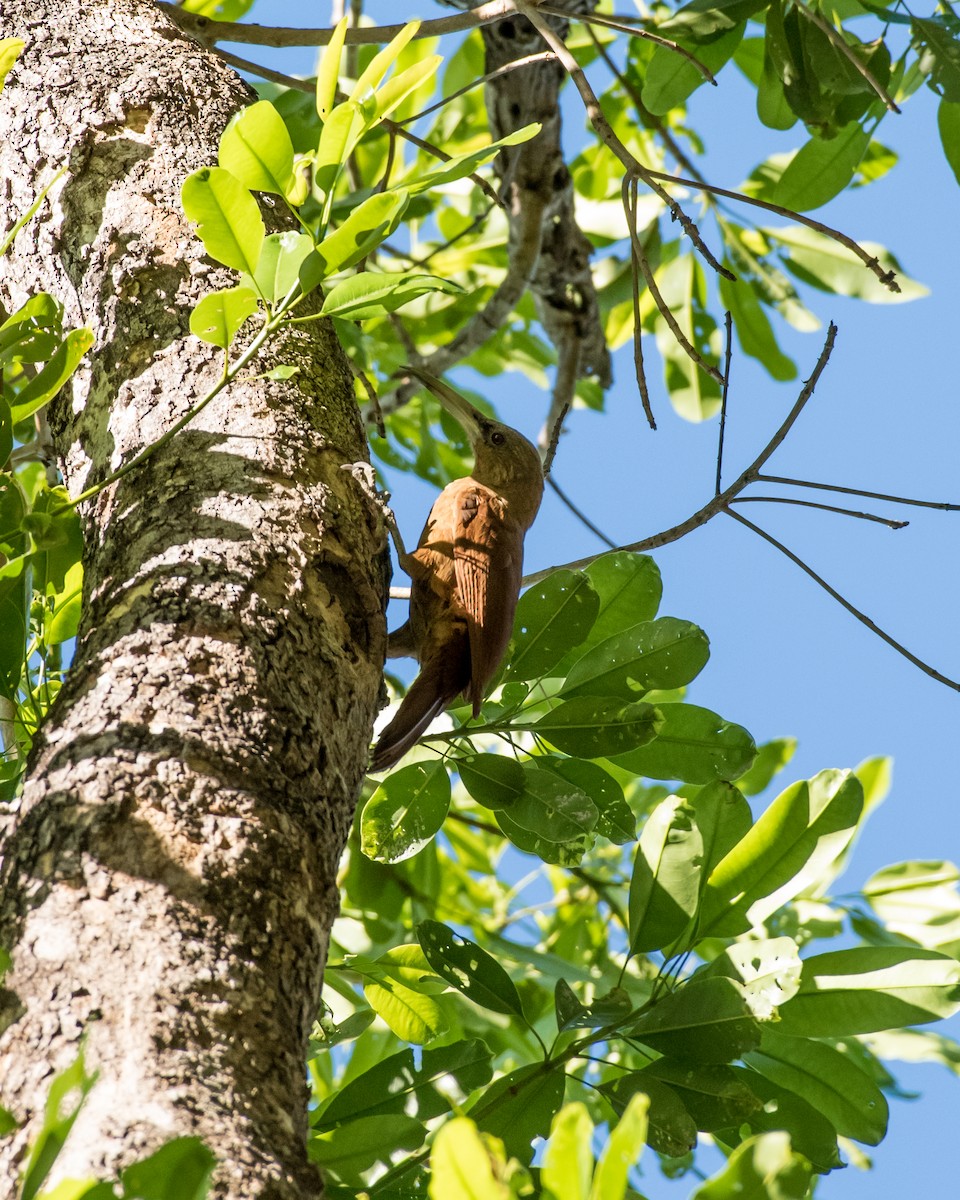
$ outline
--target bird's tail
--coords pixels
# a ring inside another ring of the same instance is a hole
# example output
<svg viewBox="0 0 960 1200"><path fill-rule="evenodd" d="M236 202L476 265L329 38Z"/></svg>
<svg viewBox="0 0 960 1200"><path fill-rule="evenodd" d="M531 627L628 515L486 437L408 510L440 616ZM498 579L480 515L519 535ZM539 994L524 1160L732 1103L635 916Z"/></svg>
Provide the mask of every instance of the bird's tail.
<svg viewBox="0 0 960 1200"><path fill-rule="evenodd" d="M462 637L452 644L448 641L443 648L443 653L428 658L423 662L421 672L409 689L393 719L382 732L375 748L369 769L373 773L391 768L408 752L431 723L468 685L470 678L469 645L465 628Z"/></svg>

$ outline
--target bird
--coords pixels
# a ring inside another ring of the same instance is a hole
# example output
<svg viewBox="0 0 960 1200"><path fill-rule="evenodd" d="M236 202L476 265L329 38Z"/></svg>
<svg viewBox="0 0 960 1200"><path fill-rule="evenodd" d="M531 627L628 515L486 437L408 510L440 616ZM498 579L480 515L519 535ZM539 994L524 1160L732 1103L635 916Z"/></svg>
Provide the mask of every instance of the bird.
<svg viewBox="0 0 960 1200"><path fill-rule="evenodd" d="M419 367L405 366L401 369L421 382L462 426L474 450L475 462L471 474L447 484L433 504L415 552L407 554L398 546L401 567L411 576L409 621L389 635L387 657L416 657L421 669L392 719L381 734L371 757L370 770L375 773L392 768L410 749L438 714L460 695L472 704L473 717L478 716L484 695L508 648L521 585L524 536L537 515L545 483L539 452L529 440L510 426L487 417L447 384Z"/></svg>

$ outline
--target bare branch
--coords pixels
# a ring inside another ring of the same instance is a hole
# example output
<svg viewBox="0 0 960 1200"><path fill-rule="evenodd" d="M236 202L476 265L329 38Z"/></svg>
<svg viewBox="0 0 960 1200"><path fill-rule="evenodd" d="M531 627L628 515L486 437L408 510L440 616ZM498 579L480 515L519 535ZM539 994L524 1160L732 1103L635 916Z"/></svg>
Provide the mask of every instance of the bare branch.
<svg viewBox="0 0 960 1200"><path fill-rule="evenodd" d="M546 481L561 501L578 520L592 533L607 546L613 550L617 549L616 543L611 539L590 520L583 511L579 509L555 481L554 476L549 476Z"/></svg>
<svg viewBox="0 0 960 1200"><path fill-rule="evenodd" d="M158 5L188 35L207 46L219 41L261 45L273 47L322 46L329 42L333 31L331 27L308 28L275 27L215 20L186 12L177 5L158 0ZM498 20L514 11L512 0L491 0L475 9L452 16L422 21L416 38L434 37L473 29ZM346 32L346 44L380 44L390 41L405 28L404 24L348 28Z"/></svg>
<svg viewBox="0 0 960 1200"><path fill-rule="evenodd" d="M719 428L715 489L715 495L719 495L721 490L722 465L727 407L732 355L732 319L731 314L728 310L725 314L725 363L721 399L721 410Z"/></svg>
<svg viewBox="0 0 960 1200"><path fill-rule="evenodd" d="M757 481L796 486L835 492L895 503L929 508L945 511L960 511L960 503L936 502L909 498L901 496L836 485L832 485L786 477L768 475L760 473L755 476Z"/></svg>
<svg viewBox="0 0 960 1200"><path fill-rule="evenodd" d="M869 629L927 675L955 691L960 691L960 684L941 673L929 664L915 655L880 627L870 618L845 598L802 560L779 541L732 509L726 509L726 514L743 524L776 548L798 566L844 608Z"/></svg>
<svg viewBox="0 0 960 1200"><path fill-rule="evenodd" d="M689 179L650 169L647 173L654 178L703 191L775 213L795 223L805 225L836 241L851 251L878 279L891 292L898 293L902 290L896 280L896 273L892 270L884 271L876 257L870 255L852 238L838 230L803 214L765 200L694 179Z"/></svg>
<svg viewBox="0 0 960 1200"><path fill-rule="evenodd" d="M637 182L634 177L624 199L626 217L630 234L630 249L631 283L633 318L633 343L635 374L640 394L643 410L650 428L655 431L657 427L651 404L645 370L643 354L640 302L640 256L637 251L639 236L636 224Z"/></svg>
<svg viewBox="0 0 960 1200"><path fill-rule="evenodd" d="M500 67L479 77L435 103L397 124L403 125L410 124L442 108L452 101L469 92L478 86L486 84L513 71L535 63L554 60L557 56L549 50L520 58L504 64Z"/></svg>
<svg viewBox="0 0 960 1200"><path fill-rule="evenodd" d="M904 528L910 525L908 521L888 519L878 515L831 505L796 498L769 496L736 497L731 503L738 504L754 502L787 504L822 510L882 524L894 530Z"/></svg>
<svg viewBox="0 0 960 1200"><path fill-rule="evenodd" d="M545 477L549 475L558 446L564 420L572 404L579 372L580 344L578 339L571 335L566 338L559 348L557 373L549 412L537 443L543 452L543 469Z"/></svg>

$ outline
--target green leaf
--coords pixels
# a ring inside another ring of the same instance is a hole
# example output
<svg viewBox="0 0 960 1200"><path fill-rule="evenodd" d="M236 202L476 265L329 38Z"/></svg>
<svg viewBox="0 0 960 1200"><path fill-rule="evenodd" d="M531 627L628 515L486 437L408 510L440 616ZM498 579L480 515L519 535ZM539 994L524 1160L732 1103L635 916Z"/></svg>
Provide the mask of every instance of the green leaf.
<svg viewBox="0 0 960 1200"><path fill-rule="evenodd" d="M520 1067L497 1079L478 1099L469 1111L480 1129L503 1140L507 1153L528 1164L534 1153L536 1139L546 1136L553 1118L563 1102L565 1086L565 1073L559 1064L542 1063Z"/></svg>
<svg viewBox="0 0 960 1200"><path fill-rule="evenodd" d="M441 55L431 55L413 64L397 74L376 93L377 109L377 121L382 120L397 108L409 96L420 88L435 74L443 59Z"/></svg>
<svg viewBox="0 0 960 1200"><path fill-rule="evenodd" d="M227 350L238 331L247 319L257 311L258 302L256 293L250 287L238 286L208 294L199 301L190 316L190 331L200 339Z"/></svg>
<svg viewBox="0 0 960 1200"><path fill-rule="evenodd" d="M840 1157L836 1130L823 1114L795 1093L746 1068L732 1067L733 1071L763 1104L749 1116L747 1123L753 1132L785 1131L789 1134L794 1149L807 1158L817 1171L824 1173L845 1165Z"/></svg>
<svg viewBox="0 0 960 1200"><path fill-rule="evenodd" d="M860 242L861 248L876 258L882 271L895 270L900 293L892 292L850 251L825 235L807 227L795 226L782 229L766 229L761 232L786 248L785 266L798 278L820 290L879 304L902 303L927 295L930 290L904 274L897 260L884 247L868 242Z"/></svg>
<svg viewBox="0 0 960 1200"><path fill-rule="evenodd" d="M183 183L181 194L184 211L188 219L199 224L198 231L208 256L225 265L253 275L257 264L265 234L264 226L257 203L249 191L228 171L220 167L205 167L189 175Z"/></svg>
<svg viewBox="0 0 960 1200"><path fill-rule="evenodd" d="M558 749L570 755L591 758L621 754L642 745L656 737L661 723L658 709L643 702L625 704L618 700L588 697L580 697L562 703L531 724L514 723L514 728L532 729Z"/></svg>
<svg viewBox="0 0 960 1200"><path fill-rule="evenodd" d="M860 947L813 956L804 961L799 992L780 1009L780 1030L786 1034L808 1037L840 1037L927 1023L960 1011L960 963L947 956L919 948L890 946L886 947Z"/></svg>
<svg viewBox="0 0 960 1200"><path fill-rule="evenodd" d="M590 797L579 787L553 772L539 769L534 759L532 764L523 765L523 791L503 807L512 822L553 843L565 843L591 832L597 823L598 811Z"/></svg>
<svg viewBox="0 0 960 1200"><path fill-rule="evenodd" d="M411 764L389 774L379 785L364 807L361 816L361 842L363 853L372 859L385 862L398 862L417 854L433 837L441 827L449 809L451 794L449 777L441 760L428 763Z"/></svg>
<svg viewBox="0 0 960 1200"><path fill-rule="evenodd" d="M756 758L751 768L738 779L737 786L745 796L753 796L763 791L771 781L791 760L796 750L797 742L796 738L777 738L765 743L758 747Z"/></svg>
<svg viewBox="0 0 960 1200"><path fill-rule="evenodd" d="M691 1194L690 1200L792 1200L803 1200L808 1194L812 1172L806 1159L792 1150L788 1134L779 1131L757 1135L746 1140L733 1150L726 1165Z"/></svg>
<svg viewBox="0 0 960 1200"><path fill-rule="evenodd" d="M587 645L594 645L642 621L651 621L656 616L662 593L662 584L659 570L654 560L645 555L623 550L604 555L591 564L586 571L600 599L599 611L587 640Z"/></svg>
<svg viewBox="0 0 960 1200"><path fill-rule="evenodd" d="M641 98L647 109L655 115L663 115L682 105L689 96L707 81L697 66L671 48L658 45L655 49L645 74ZM709 43L699 44L688 42L684 47L715 75L734 54L743 36L744 24L737 24Z"/></svg>
<svg viewBox="0 0 960 1200"><path fill-rule="evenodd" d="M657 33L673 39L687 37L710 39L717 34L732 29L767 6L768 0L692 0L665 21L656 26Z"/></svg>
<svg viewBox="0 0 960 1200"><path fill-rule="evenodd" d="M680 1063L669 1058L662 1058L639 1071L640 1077L650 1077L668 1085L675 1091L700 1131L709 1132L741 1126L760 1107L760 1103L740 1076L727 1066L719 1065L691 1067L689 1062Z"/></svg>
<svg viewBox="0 0 960 1200"><path fill-rule="evenodd" d="M692 623L670 617L665 617L632 626L592 647L569 670L563 689L563 695L613 696L636 700L651 688L667 690L684 686L697 676L709 659L709 642L703 631Z"/></svg>
<svg viewBox="0 0 960 1200"><path fill-rule="evenodd" d="M555 1016L559 1033L574 1028L599 1028L616 1023L629 1014L631 1006L629 994L621 988L615 988L605 995L597 997L590 1005L583 1005L566 981L561 978L556 981L554 995Z"/></svg>
<svg viewBox="0 0 960 1200"><path fill-rule="evenodd" d="M550 1200L588 1200L593 1173L594 1159L591 1147L593 1124L585 1105L579 1102L566 1105L554 1117L541 1168L540 1182Z"/></svg>
<svg viewBox="0 0 960 1200"><path fill-rule="evenodd" d="M495 1012L516 1016L523 1020L523 1009L516 987L508 975L495 959L475 943L461 936L439 922L426 919L417 926L417 937L433 970L450 985L481 1006Z"/></svg>
<svg viewBox="0 0 960 1200"><path fill-rule="evenodd" d="M70 331L51 358L30 382L19 391L16 402L10 406L12 422L16 424L37 412L55 396L74 372L81 360L93 344L95 335L86 327Z"/></svg>
<svg viewBox="0 0 960 1200"><path fill-rule="evenodd" d="M67 641L76 635L81 614L83 570L79 560L66 570L62 591L56 594L53 609L44 617L44 639L48 646L55 646Z"/></svg>
<svg viewBox="0 0 960 1200"><path fill-rule="evenodd" d="M724 781L718 781L700 788L689 800L703 843L703 858L700 876L700 888L702 892L713 869L746 834L752 825L752 816L749 806L737 786Z"/></svg>
<svg viewBox="0 0 960 1200"><path fill-rule="evenodd" d="M318 65L316 87L316 109L321 120L326 121L334 107L339 75L340 64L349 18L344 16L332 30L329 42L323 50Z"/></svg>
<svg viewBox="0 0 960 1200"><path fill-rule="evenodd" d="M420 25L420 20L414 20L407 23L399 33L381 50L375 54L359 77L348 97L350 102L361 102L366 98L367 94L376 90L391 67L396 61L404 48L415 35Z"/></svg>
<svg viewBox="0 0 960 1200"><path fill-rule="evenodd" d="M367 255L393 232L409 200L409 192L402 190L373 194L355 208L341 225L317 246L316 253L322 265L324 276L328 276L354 264Z"/></svg>
<svg viewBox="0 0 960 1200"><path fill-rule="evenodd" d="M85 1068L82 1048L73 1063L53 1078L46 1098L42 1125L33 1142L22 1177L20 1200L34 1200L59 1155L84 1102L96 1080L96 1074L88 1075Z"/></svg>
<svg viewBox="0 0 960 1200"><path fill-rule="evenodd" d="M415 195L465 177L473 173L477 167L495 157L503 147L520 144L533 138L541 131L540 123L533 123L511 133L500 139L473 151L452 158L433 170L423 173L419 172L411 178L405 180L403 186L410 195Z"/></svg>
<svg viewBox="0 0 960 1200"><path fill-rule="evenodd" d="M271 102L261 100L235 114L226 127L220 139L218 160L221 167L228 171L248 190L288 196L295 185L294 170L294 149L284 121Z"/></svg>
<svg viewBox="0 0 960 1200"><path fill-rule="evenodd" d="M537 768L551 771L578 788L590 798L598 811L594 832L619 845L635 840L636 835L636 818L625 798L621 785L606 771L596 763L585 760L544 755L536 759Z"/></svg>
<svg viewBox="0 0 960 1200"><path fill-rule="evenodd" d="M464 1117L454 1117L441 1128L434 1141L431 1153L431 1174L428 1192L431 1200L509 1200L510 1194L507 1186L494 1175L494 1166L487 1146L478 1133L474 1122Z"/></svg>
<svg viewBox="0 0 960 1200"><path fill-rule="evenodd" d="M327 294L321 310L324 314L352 320L363 320L393 312L422 295L431 292L450 294L462 293L463 289L456 283L433 275L412 275L400 273L384 273L364 272L337 283Z"/></svg>
<svg viewBox="0 0 960 1200"><path fill-rule="evenodd" d="M31 529L37 549L32 560L34 589L44 594L59 594L65 589L68 572L81 560L83 541L79 517L75 509L69 506L69 495L63 486L50 487L42 486L35 495L32 512L25 515L22 522L24 528L31 527L31 521L37 522ZM74 583L79 581L74 575Z"/></svg>
<svg viewBox="0 0 960 1200"><path fill-rule="evenodd" d="M640 1092L631 1097L616 1126L612 1128L595 1172L589 1200L621 1200L625 1197L629 1172L638 1162L648 1135L649 1098Z"/></svg>
<svg viewBox="0 0 960 1200"><path fill-rule="evenodd" d="M938 128L945 157L956 179L960 184L960 102L953 103L945 99L941 99L938 109Z"/></svg>
<svg viewBox="0 0 960 1200"><path fill-rule="evenodd" d="M0 325L0 361L9 363L20 362L45 362L54 354L62 339L62 326L63 308L49 293L41 292L32 296L14 313Z"/></svg>
<svg viewBox="0 0 960 1200"><path fill-rule="evenodd" d="M914 39L922 48L919 65L921 71L931 76L932 82L939 86L944 99L953 103L960 102L960 43L937 18L923 19L913 17L912 26Z"/></svg>
<svg viewBox="0 0 960 1200"><path fill-rule="evenodd" d="M787 936L762 940L746 940L732 944L706 968L704 974L725 976L736 979L742 986L745 998L754 1016L763 1021L776 1017L778 1007L796 995L800 985L802 966L796 942Z"/></svg>
<svg viewBox="0 0 960 1200"><path fill-rule="evenodd" d="M792 159L776 185L770 198L772 202L798 212L816 209L835 197L850 184L870 142L870 135L855 121L845 128L833 139L811 138Z"/></svg>
<svg viewBox="0 0 960 1200"><path fill-rule="evenodd" d="M797 122L797 116L791 108L785 94L782 78L775 57L775 50L772 54L769 44L771 37L771 27L773 23L768 12L764 41L764 50L761 76L757 85L757 114L762 124L769 128L780 130L788 130Z"/></svg>
<svg viewBox="0 0 960 1200"><path fill-rule="evenodd" d="M16 62L25 45L24 40L17 38L9 37L0 39L0 91L2 91L9 73Z"/></svg>
<svg viewBox="0 0 960 1200"><path fill-rule="evenodd" d="M522 796L526 785L526 776L522 766L512 758L493 754L482 754L456 760L456 766L465 788L474 799L483 806L494 810L507 808Z"/></svg>
<svg viewBox="0 0 960 1200"><path fill-rule="evenodd" d="M744 278L732 281L720 275L719 284L721 303L731 314L740 345L744 353L760 362L775 380L787 381L797 378L797 369L795 363L781 351L769 320L750 281Z"/></svg>
<svg viewBox="0 0 960 1200"><path fill-rule="evenodd" d="M378 1164L390 1162L392 1155L404 1150L412 1152L418 1149L426 1138L427 1131L419 1121L403 1115L390 1115L359 1119L334 1130L313 1136L308 1143L308 1155L311 1161L320 1165L326 1176L331 1175L351 1187L361 1189L367 1181L366 1177Z"/></svg>
<svg viewBox="0 0 960 1200"><path fill-rule="evenodd" d="M641 1072L631 1072L612 1081L600 1084L597 1090L603 1094L621 1118L627 1113L639 1094L648 1099L646 1142L657 1152L672 1157L680 1157L690 1152L698 1142L696 1125L677 1093L665 1083Z"/></svg>
<svg viewBox="0 0 960 1200"><path fill-rule="evenodd" d="M325 119L319 140L314 163L314 177L316 184L327 196L331 197L345 162L368 126L364 113L357 104L348 101L337 105Z"/></svg>
<svg viewBox="0 0 960 1200"><path fill-rule="evenodd" d="M198 1137L178 1137L164 1144L155 1153L123 1170L121 1177L125 1197L135 1197L139 1200L204 1200L208 1193L211 1176L216 1165L216 1158Z"/></svg>
<svg viewBox="0 0 960 1200"><path fill-rule="evenodd" d="M638 845L629 892L630 952L647 952L669 946L679 938L689 926L696 912L700 888L700 868L703 852L702 838L695 822L693 809L682 797L670 796L656 807L646 821Z"/></svg>
<svg viewBox="0 0 960 1200"><path fill-rule="evenodd" d="M313 253L314 247L311 237L306 234L293 231L287 231L282 233L270 234L264 239L256 269L252 278L244 274L243 282L254 285L269 303L279 301L290 295L300 280L300 270L307 258Z"/></svg>
<svg viewBox="0 0 960 1200"><path fill-rule="evenodd" d="M13 447L13 424L9 406L4 398L0 395L0 470L6 465Z"/></svg>
<svg viewBox="0 0 960 1200"><path fill-rule="evenodd" d="M759 924L804 889L820 881L852 838L863 808L863 791L858 779L849 771L823 771L811 780L798 782L779 795L742 839L711 872L704 894L700 927L700 935L731 936Z"/></svg>
<svg viewBox="0 0 960 1200"><path fill-rule="evenodd" d="M513 680L531 680L544 676L559 662L566 652L581 644L590 632L599 611L599 597L589 577L584 572L563 570L554 572L541 582L530 587L520 598L514 623L513 646L506 678Z"/></svg>
<svg viewBox="0 0 960 1200"><path fill-rule="evenodd" d="M365 984L363 990L366 1000L396 1036L407 1042L420 1045L430 1042L445 1031L447 1023L440 1006L435 999L389 978L385 978L376 982Z"/></svg>
<svg viewBox="0 0 960 1200"><path fill-rule="evenodd" d="M741 985L728 977L694 977L658 1001L630 1026L629 1033L647 1045L665 1055L702 1064L730 1062L757 1046L760 1040L760 1027L753 1017Z"/></svg>
<svg viewBox="0 0 960 1200"><path fill-rule="evenodd" d="M886 1100L876 1083L848 1057L832 1046L807 1038L787 1037L767 1027L763 1031L759 1050L743 1056L747 1065L776 1084L797 1094L828 1119L840 1135L871 1145L877 1145L885 1137L889 1112Z"/></svg>
<svg viewBox="0 0 960 1200"><path fill-rule="evenodd" d="M431 1120L446 1113L450 1108L449 1083L455 1079L463 1095L489 1083L492 1074L490 1050L478 1039L456 1042L449 1046L422 1051L418 1066L412 1050L406 1048L375 1064L334 1093L331 1101L312 1122L314 1130L325 1130L345 1121L391 1113L404 1113L423 1121ZM437 1087L438 1083L444 1084L440 1091Z"/></svg>
<svg viewBox="0 0 960 1200"><path fill-rule="evenodd" d="M749 733L741 726L728 722L709 710L685 703L659 703L657 709L662 722L657 732L656 740L634 752L620 755L616 760L616 765L648 778L698 783L735 779L751 765L756 753L755 743Z"/></svg>

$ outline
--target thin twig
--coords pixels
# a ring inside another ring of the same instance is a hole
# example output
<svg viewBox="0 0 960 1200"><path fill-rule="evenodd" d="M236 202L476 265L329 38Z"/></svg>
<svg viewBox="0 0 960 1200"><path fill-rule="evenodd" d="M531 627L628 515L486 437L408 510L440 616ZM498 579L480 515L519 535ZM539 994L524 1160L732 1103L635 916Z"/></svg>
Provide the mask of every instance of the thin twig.
<svg viewBox="0 0 960 1200"><path fill-rule="evenodd" d="M798 566L843 607L875 634L926 674L954 690L960 691L960 684L939 672L929 664L915 655L880 627L870 618L845 598L801 559L771 535L732 509L726 509L726 514L743 524L776 548Z"/></svg>
<svg viewBox="0 0 960 1200"><path fill-rule="evenodd" d="M813 508L882 524L895 530L907 527L910 522L885 518L878 515L826 504L794 498L770 496L735 497L730 503L739 504L751 502L778 503Z"/></svg>
<svg viewBox="0 0 960 1200"><path fill-rule="evenodd" d="M273 47L322 46L329 43L333 31L331 27L307 28L276 27L214 20L186 12L176 5L158 0L158 4L184 32L207 45L222 40L235 43L254 44ZM427 38L474 29L500 19L514 12L513 0L490 0L473 10L452 16L422 21L415 38ZM376 45L390 41L404 30L404 24L351 28L346 31L346 43Z"/></svg>
<svg viewBox="0 0 960 1200"><path fill-rule="evenodd" d="M715 489L715 495L719 495L721 491L722 461L723 457L726 416L732 355L732 319L730 311L725 311L725 363L721 399L721 410L719 428Z"/></svg>
<svg viewBox="0 0 960 1200"><path fill-rule="evenodd" d="M757 481L796 486L860 496L866 498L945 511L960 511L960 504L944 502L936 502L909 498L901 496L836 485L832 485L786 477L773 476L760 473L755 476Z"/></svg>
<svg viewBox="0 0 960 1200"><path fill-rule="evenodd" d="M561 501L584 526L608 547L615 550L618 545L598 528L574 503L556 482L554 476L549 476L546 481Z"/></svg>
<svg viewBox="0 0 960 1200"><path fill-rule="evenodd" d="M573 81L582 99L590 121L599 136L630 174L635 174L663 200L674 219L678 221L696 248L715 271L734 280L734 276L722 266L702 240L697 226L686 214L680 206L657 181L656 174L640 163L622 143L604 114L601 105L584 72L564 43L538 12L523 0L513 0L517 12L529 21L555 53Z"/></svg>
<svg viewBox="0 0 960 1200"><path fill-rule="evenodd" d="M896 280L896 273L892 270L884 271L876 257L870 255L856 242L846 234L815 219L772 202L697 180L649 169L648 174L653 178L703 191L775 213L795 223L805 225L841 244L853 253L878 279L891 292L900 293L901 289Z"/></svg>
<svg viewBox="0 0 960 1200"><path fill-rule="evenodd" d="M648 40L669 50L690 62L706 82L717 87L717 81L711 70L691 53L676 43L644 28L632 25L620 15L606 15L595 12L586 12L574 14L539 2L538 11L562 19L575 19L589 27L594 24Z"/></svg>
<svg viewBox="0 0 960 1200"><path fill-rule="evenodd" d="M718 383L722 383L722 376L718 368L704 358L686 335L658 288L653 271L650 267L637 233L635 219L628 218L631 240L636 250L636 257L648 288L660 314L670 330L674 338L693 363ZM628 210L628 198L631 185L631 175L624 177L622 188L625 214ZM726 269L724 274L731 275Z"/></svg>
<svg viewBox="0 0 960 1200"><path fill-rule="evenodd" d="M557 450L564 420L571 407L579 374L580 356L580 341L571 330L571 336L566 337L559 348L557 373L549 412L539 439L540 448L544 451L543 470L545 477L549 475Z"/></svg>
<svg viewBox="0 0 960 1200"><path fill-rule="evenodd" d="M548 50L510 61L493 71L479 77L412 116L397 123L403 126L412 123L442 108L452 101L480 86L520 68L539 62L556 60L556 56L553 51Z"/></svg>
<svg viewBox="0 0 960 1200"><path fill-rule="evenodd" d="M631 285L633 316L633 346L635 373L644 413L651 430L656 431L657 424L653 413L645 371L643 353L640 302L640 256L637 250L639 235L636 229L637 181L634 177L625 198L625 213L630 231Z"/></svg>
<svg viewBox="0 0 960 1200"><path fill-rule="evenodd" d="M384 418L375 386L366 373L348 356L347 360L354 375L361 384L367 396L377 432L381 440L386 438Z"/></svg>
<svg viewBox="0 0 960 1200"><path fill-rule="evenodd" d="M897 114L902 112L889 94L871 73L867 67L856 55L851 47L836 28L820 14L808 6L805 0L794 0L796 8L829 39L862 77L890 111Z"/></svg>
<svg viewBox="0 0 960 1200"><path fill-rule="evenodd" d="M793 407L757 457L730 486L681 523L639 541L617 548L624 551L645 552L673 542L705 524L726 507L729 502L759 477L761 468L783 441L812 395L832 352L838 327L831 323L820 355L813 371L803 387ZM521 585L526 586L541 581L557 569L576 570L590 566L600 555L591 555L524 576Z"/></svg>

